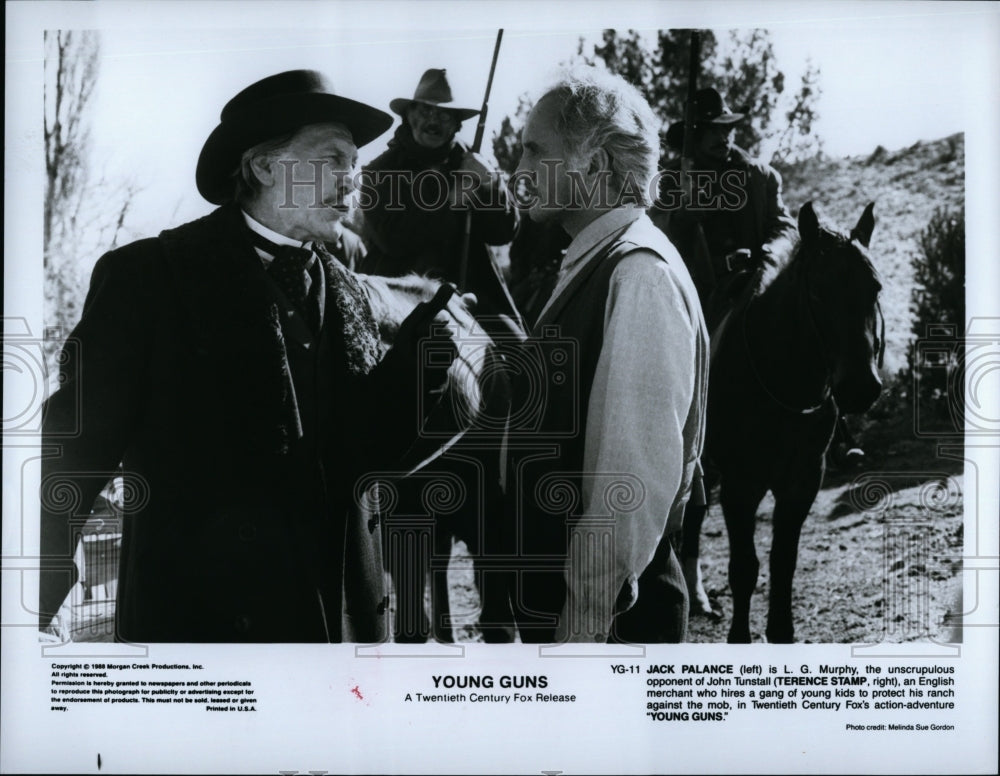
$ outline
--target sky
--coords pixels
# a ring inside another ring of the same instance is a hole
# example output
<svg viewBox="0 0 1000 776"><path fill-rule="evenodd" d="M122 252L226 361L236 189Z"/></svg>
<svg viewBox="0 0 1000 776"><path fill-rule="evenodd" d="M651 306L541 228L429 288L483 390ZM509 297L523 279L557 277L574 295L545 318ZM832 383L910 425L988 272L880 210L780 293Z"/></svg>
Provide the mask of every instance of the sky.
<svg viewBox="0 0 1000 776"><path fill-rule="evenodd" d="M822 89L815 128L830 156L869 154L878 144L893 149L962 131L981 102L969 90L970 50L990 19L996 31L996 5L950 3L739 3L621 2L614 5L592 2L494 3L374 2L128 3L104 2L63 6L43 26L99 29L103 57L92 115L92 165L105 175L133 178L139 187L130 223L135 232L149 232L205 213L209 208L193 188L195 161L225 102L248 83L281 70L305 67L327 72L339 93L387 109L390 99L411 96L421 73L429 67L446 67L458 102L476 108L481 103L497 28L505 29L488 115L486 145L505 115L512 115L523 92L536 93L575 52L581 36L595 41L604 27L635 28L653 34L657 28L694 26L713 29L721 39L728 29L762 27L770 29L778 64L793 87L809 59L820 68ZM37 46L7 44L7 65L37 58ZM360 151L362 163L382 151L390 132ZM467 121L461 135L471 141L476 122Z"/></svg>

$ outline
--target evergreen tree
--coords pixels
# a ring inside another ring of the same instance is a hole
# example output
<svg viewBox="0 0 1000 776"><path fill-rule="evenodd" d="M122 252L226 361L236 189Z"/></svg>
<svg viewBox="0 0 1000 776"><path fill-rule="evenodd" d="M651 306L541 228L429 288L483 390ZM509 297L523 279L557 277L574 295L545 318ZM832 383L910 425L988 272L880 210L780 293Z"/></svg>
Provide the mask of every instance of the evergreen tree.
<svg viewBox="0 0 1000 776"><path fill-rule="evenodd" d="M809 62L800 78L799 88L793 93L786 89L786 75L777 65L769 31L761 29L730 32L725 47L720 45L715 33L709 30L702 31L698 88L713 86L723 94L731 110L747 113L748 119L736 127L735 143L754 155L762 154L774 163L788 162L815 155L821 150L821 143L812 133L812 126L817 118L816 102L820 94L820 70ZM664 131L671 122L682 120L689 80L690 30L659 30L653 40L636 31L604 30L600 43L590 46L581 38L575 57L567 64L595 64L621 75L640 90L663 123ZM530 99L524 94L513 117L505 117L500 130L493 138L494 153L501 166L510 173L515 168L520 155L520 130L531 107Z"/></svg>

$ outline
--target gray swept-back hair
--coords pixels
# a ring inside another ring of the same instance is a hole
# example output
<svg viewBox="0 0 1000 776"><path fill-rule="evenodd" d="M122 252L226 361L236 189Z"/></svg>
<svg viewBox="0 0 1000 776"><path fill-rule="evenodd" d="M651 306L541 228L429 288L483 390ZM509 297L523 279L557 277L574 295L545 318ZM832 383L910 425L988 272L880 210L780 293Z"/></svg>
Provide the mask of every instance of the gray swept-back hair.
<svg viewBox="0 0 1000 776"><path fill-rule="evenodd" d="M638 89L620 76L592 66L581 66L564 71L543 96L553 95L563 98L556 127L570 151L578 155L583 155L602 147L609 156L611 168L610 187L613 192L633 191L640 199L634 203L646 207L651 206L654 194L650 190L650 183L656 174L660 156L659 121Z"/></svg>

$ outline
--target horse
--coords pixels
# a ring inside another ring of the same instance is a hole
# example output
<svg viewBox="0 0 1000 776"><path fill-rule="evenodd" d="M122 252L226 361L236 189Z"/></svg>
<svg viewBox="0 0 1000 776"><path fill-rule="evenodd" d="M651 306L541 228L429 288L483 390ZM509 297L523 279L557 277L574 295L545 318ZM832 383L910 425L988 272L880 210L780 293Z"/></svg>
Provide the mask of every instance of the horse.
<svg viewBox="0 0 1000 776"><path fill-rule="evenodd" d="M386 562L397 595L393 637L396 642L423 643L430 636L440 642L453 642L446 570L455 537L467 544L481 584L480 559L491 543L490 532L501 530L496 512L500 507L499 446L488 421L493 420L501 434L509 407L509 389L495 363L495 339L524 338L517 325L501 316L475 317L475 296L452 294L442 306L448 288L439 281L414 274L398 277L355 275L365 290L379 333L383 356L391 347L408 319L432 314L438 342L425 342L425 358L453 357L436 405L424 408L422 436L400 464L399 471L380 487L393 489L394 515L384 515L390 535L386 543ZM486 641L511 641L514 635L489 623L493 620L506 621L507 599L500 600L504 591L497 586L480 586L481 613L480 628ZM424 611L424 592L430 578L430 622Z"/></svg>
<svg viewBox="0 0 1000 776"><path fill-rule="evenodd" d="M734 603L728 643L751 643L750 607L760 568L754 540L757 507L769 489L774 496L773 535L770 557L771 590L765 636L772 643L793 643L792 590L800 532L823 480L825 457L839 413L864 413L881 393L880 371L885 346L884 323L879 304L880 278L867 250L874 227L874 203L869 204L848 236L821 225L810 201L802 207L798 217L799 239L788 262L780 269L759 270L745 295L733 309L713 345L706 422L705 460L708 485L717 478L730 548L728 577ZM706 506L688 506L683 532L684 555L696 559L685 568L690 588L707 603L698 572L697 547Z"/></svg>

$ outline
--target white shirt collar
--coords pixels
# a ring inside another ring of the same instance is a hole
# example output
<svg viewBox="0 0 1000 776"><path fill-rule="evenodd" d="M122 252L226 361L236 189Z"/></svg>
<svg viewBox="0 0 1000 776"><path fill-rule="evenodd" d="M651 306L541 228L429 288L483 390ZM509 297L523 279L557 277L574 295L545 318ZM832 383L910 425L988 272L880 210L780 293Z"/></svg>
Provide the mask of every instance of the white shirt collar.
<svg viewBox="0 0 1000 776"><path fill-rule="evenodd" d="M543 316L556 298L563 292L585 263L586 258L595 254L596 250L606 243L617 233L641 218L646 211L636 205L616 208L600 215L577 234L568 247L560 267L556 286L540 314L539 319Z"/></svg>
<svg viewBox="0 0 1000 776"><path fill-rule="evenodd" d="M584 227L576 236L567 248L565 257L560 268L560 275L569 273L579 261L608 239L615 233L638 220L645 213L644 209L637 207L619 207L604 213Z"/></svg>
<svg viewBox="0 0 1000 776"><path fill-rule="evenodd" d="M244 211L241 211L246 224L248 228L277 245L284 245L312 250L312 243L293 239L274 231L262 224ZM273 258L270 254L258 247L254 246L259 257L267 264Z"/></svg>

